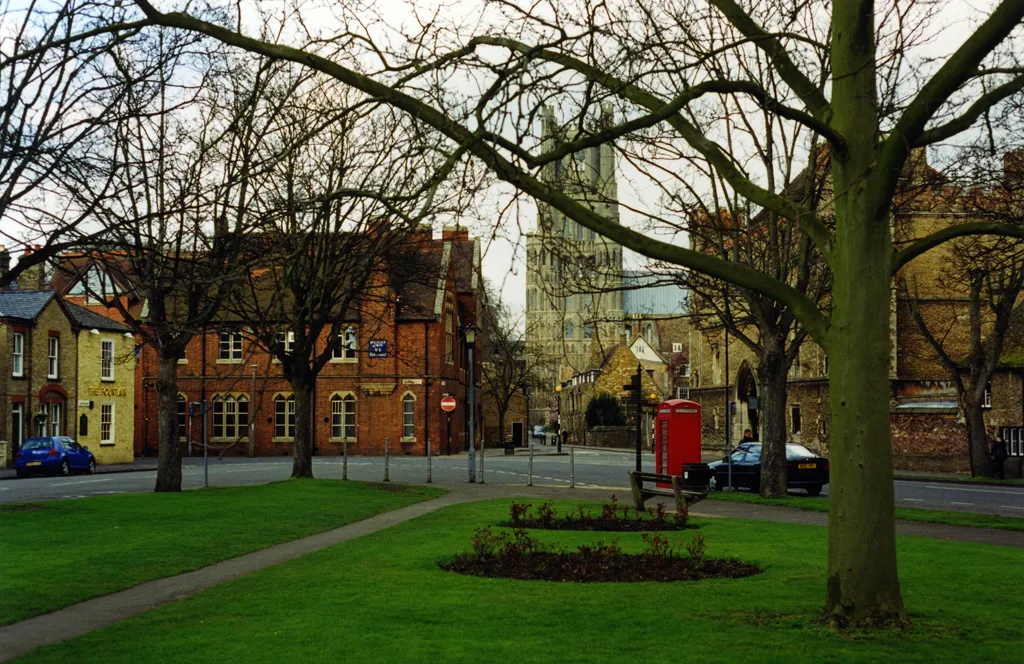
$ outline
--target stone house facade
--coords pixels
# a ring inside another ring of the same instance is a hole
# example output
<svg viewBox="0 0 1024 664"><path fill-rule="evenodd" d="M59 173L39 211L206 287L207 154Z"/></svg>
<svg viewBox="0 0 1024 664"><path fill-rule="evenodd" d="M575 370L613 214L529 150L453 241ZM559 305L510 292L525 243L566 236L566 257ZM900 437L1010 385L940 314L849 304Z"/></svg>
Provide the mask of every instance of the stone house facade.
<svg viewBox="0 0 1024 664"><path fill-rule="evenodd" d="M953 357L965 357L969 343L966 280L951 274L953 244L947 243L904 266L896 276L891 312L890 391L892 443L896 468L960 471L969 470L966 429L952 380L914 321L909 303L913 298L930 329L943 331L944 345ZM695 325L690 332L690 398L703 405L703 433L705 446L724 446L726 437L726 399L737 404L732 424L732 438L735 442L748 427L758 436L759 411L751 405L759 390L756 378L757 359L747 346L720 328L698 330ZM823 349L810 340L803 344L788 376L786 425L788 439L827 455L829 434L828 358ZM1017 356L1024 357L1024 316L1018 316L1016 333L1012 329L989 391L985 420L993 437L1009 436L1011 430L1024 441L1024 363ZM901 205L893 223L895 243L928 234L970 216L972 209L961 206L966 193L948 186L924 187ZM918 177L935 178L922 152L913 163ZM1012 458L1006 463L1009 473L1020 472L1021 458ZM1011 449L1017 457L1024 457L1024 442Z"/></svg>

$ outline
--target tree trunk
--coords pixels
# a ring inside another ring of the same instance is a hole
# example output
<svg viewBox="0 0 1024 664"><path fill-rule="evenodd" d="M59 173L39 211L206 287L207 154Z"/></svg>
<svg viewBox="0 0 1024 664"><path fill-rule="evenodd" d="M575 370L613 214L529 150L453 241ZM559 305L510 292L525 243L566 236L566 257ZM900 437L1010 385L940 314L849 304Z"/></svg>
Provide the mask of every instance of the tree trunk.
<svg viewBox="0 0 1024 664"><path fill-rule="evenodd" d="M984 412L979 405L965 404L963 405L967 426L968 442L971 472L972 477L994 477L993 469L988 457L988 443L986 430L984 422Z"/></svg>
<svg viewBox="0 0 1024 664"><path fill-rule="evenodd" d="M154 491L159 492L181 491L182 477L180 447L178 434L177 403L178 391L176 374L178 364L177 353L166 351L159 357L158 374L156 383L158 414L158 469Z"/></svg>
<svg viewBox="0 0 1024 664"><path fill-rule="evenodd" d="M292 383L293 392L295 403L295 434L293 442L293 468L291 477L298 477L313 478L312 456L311 414L312 386L306 384L306 380L298 379Z"/></svg>
<svg viewBox="0 0 1024 664"><path fill-rule="evenodd" d="M788 400L787 389L787 372L783 370L784 359L781 355L773 353L762 358L757 372L760 389L758 393L761 403L764 438L762 446L761 465L760 494L765 497L777 497L787 495L786 479L786 412Z"/></svg>
<svg viewBox="0 0 1024 664"><path fill-rule="evenodd" d="M889 388L890 310L891 285L889 276L892 252L888 221L873 218L847 199L845 206L837 205L837 236L833 292L833 318L827 341L830 361L831 455L828 576L826 609L832 622L840 626L903 626L907 622L899 584L896 558ZM847 183L836 177L836 191L842 191ZM866 183L860 180L854 187L866 187Z"/></svg>

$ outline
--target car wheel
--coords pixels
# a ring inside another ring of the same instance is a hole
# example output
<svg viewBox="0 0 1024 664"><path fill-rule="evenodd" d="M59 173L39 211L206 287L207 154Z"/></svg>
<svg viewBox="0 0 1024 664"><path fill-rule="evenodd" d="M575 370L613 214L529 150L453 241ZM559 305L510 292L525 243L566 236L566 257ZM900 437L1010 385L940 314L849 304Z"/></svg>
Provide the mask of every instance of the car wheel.
<svg viewBox="0 0 1024 664"><path fill-rule="evenodd" d="M59 470L59 474L62 476L68 476L70 473L70 467L66 459L62 461Z"/></svg>
<svg viewBox="0 0 1024 664"><path fill-rule="evenodd" d="M96 470L96 464L95 459L90 459L87 469L87 474L95 474Z"/></svg>
<svg viewBox="0 0 1024 664"><path fill-rule="evenodd" d="M818 496L822 493L823 485L812 485L805 488L809 496Z"/></svg>

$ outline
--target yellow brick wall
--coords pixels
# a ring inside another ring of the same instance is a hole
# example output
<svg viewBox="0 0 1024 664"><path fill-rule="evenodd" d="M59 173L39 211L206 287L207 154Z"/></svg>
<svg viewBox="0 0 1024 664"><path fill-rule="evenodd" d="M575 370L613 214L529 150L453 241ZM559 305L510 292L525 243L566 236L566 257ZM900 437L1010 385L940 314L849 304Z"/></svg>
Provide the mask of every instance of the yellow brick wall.
<svg viewBox="0 0 1024 664"><path fill-rule="evenodd" d="M94 334L89 330L82 330L78 336L78 357L79 371L78 400L91 402L91 408L87 405L79 405L79 416L84 415L88 419L87 434L81 435L80 418L75 422L78 433L77 440L83 445L87 445L99 464L133 463L134 454L133 444L134 432L134 379L135 371L134 340L119 333L104 331ZM114 344L114 381L101 380L101 340L112 340ZM100 443L102 406L105 402L113 405L113 443Z"/></svg>

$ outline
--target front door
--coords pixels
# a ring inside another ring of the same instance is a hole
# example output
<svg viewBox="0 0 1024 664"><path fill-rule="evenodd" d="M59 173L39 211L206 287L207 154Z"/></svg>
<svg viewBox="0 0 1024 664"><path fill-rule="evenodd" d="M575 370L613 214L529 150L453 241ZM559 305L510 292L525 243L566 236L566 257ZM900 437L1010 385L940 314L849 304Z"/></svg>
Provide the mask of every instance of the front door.
<svg viewBox="0 0 1024 664"><path fill-rule="evenodd" d="M516 447L522 447L524 444L523 435L524 437L524 424L521 422L512 422L512 444Z"/></svg>

